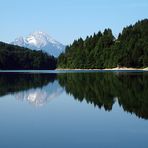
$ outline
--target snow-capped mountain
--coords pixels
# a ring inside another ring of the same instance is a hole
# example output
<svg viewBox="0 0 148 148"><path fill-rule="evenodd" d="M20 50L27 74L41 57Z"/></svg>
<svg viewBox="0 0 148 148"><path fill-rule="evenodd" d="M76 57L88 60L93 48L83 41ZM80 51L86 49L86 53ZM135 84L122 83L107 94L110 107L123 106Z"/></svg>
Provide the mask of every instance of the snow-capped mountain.
<svg viewBox="0 0 148 148"><path fill-rule="evenodd" d="M35 50L42 50L47 53L56 57L59 56L60 53L64 52L65 48L65 46L51 37L46 33L42 32L38 31L40 32L35 32L30 34L29 36L24 38L25 37L20 37L15 39L15 41L11 42L11 44L20 46L29 48Z"/></svg>

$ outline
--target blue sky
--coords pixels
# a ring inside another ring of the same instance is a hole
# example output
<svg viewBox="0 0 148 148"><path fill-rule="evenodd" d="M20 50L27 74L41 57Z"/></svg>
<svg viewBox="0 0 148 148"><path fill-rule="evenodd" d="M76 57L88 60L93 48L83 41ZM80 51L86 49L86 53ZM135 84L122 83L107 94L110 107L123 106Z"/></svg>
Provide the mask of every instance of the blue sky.
<svg viewBox="0 0 148 148"><path fill-rule="evenodd" d="M6 42L10 42L15 38L19 36L26 36L30 33L36 31L43 31L49 33L53 37L64 44L68 44L72 43L74 39L81 37L85 37L101 30L101 31L107 28L112 28L114 35L116 35L121 32L123 27L134 23L138 20L145 19L143 18L148 18L148 0L0 0L0 40Z"/></svg>

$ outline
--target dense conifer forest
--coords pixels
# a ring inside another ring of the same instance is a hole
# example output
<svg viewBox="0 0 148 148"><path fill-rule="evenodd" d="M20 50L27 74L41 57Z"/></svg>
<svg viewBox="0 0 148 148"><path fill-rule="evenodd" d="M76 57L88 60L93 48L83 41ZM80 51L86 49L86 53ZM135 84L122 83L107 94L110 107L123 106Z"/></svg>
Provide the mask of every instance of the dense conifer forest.
<svg viewBox="0 0 148 148"><path fill-rule="evenodd" d="M66 51L59 56L58 61L58 68L78 68L85 69L89 68L94 69L98 68L101 69L105 68L124 67L132 67L137 68L148 67L148 19L144 19L146 20L139 21L135 24L124 28L117 38L115 38L113 34L111 29L105 29L104 32L98 32L98 33L91 36L87 36L85 40L81 38L77 40L74 41L72 45L66 47Z"/></svg>
<svg viewBox="0 0 148 148"><path fill-rule="evenodd" d="M48 55L48 54L41 51L37 51L21 47L8 44L1 42L0 43L0 69L3 70L38 70L42 70L46 69L50 70L51 69L55 69L56 67L57 60L52 56Z"/></svg>

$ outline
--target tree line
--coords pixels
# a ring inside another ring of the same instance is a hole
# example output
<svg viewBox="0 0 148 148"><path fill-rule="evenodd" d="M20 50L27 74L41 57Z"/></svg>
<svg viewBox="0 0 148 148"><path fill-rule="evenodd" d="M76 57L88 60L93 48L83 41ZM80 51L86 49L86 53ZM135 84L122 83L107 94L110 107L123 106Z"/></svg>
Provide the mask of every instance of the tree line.
<svg viewBox="0 0 148 148"><path fill-rule="evenodd" d="M51 69L55 69L57 64L57 59L52 56L51 56L46 53L42 51L37 51L21 47L0 42L0 69L3 70L38 70L42 70L46 69L50 70Z"/></svg>
<svg viewBox="0 0 148 148"><path fill-rule="evenodd" d="M88 35L84 41L82 38L74 41L72 45L66 47L66 48L65 52L60 55L58 59L58 67L61 68L80 68L85 69L90 68L94 69L97 68L101 69L106 68L113 68L118 66L125 67L133 67L137 68L148 67L148 19L144 19L146 20L139 21L135 24L124 28L122 32L118 35L117 39L114 37L111 29L105 29L104 32L100 32L100 31L96 34L89 36Z"/></svg>

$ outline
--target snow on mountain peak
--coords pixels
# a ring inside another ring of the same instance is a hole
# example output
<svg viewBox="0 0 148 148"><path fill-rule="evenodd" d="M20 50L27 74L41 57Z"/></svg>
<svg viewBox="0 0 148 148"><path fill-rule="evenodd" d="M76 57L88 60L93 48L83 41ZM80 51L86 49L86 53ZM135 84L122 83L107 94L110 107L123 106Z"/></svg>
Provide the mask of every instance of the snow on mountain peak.
<svg viewBox="0 0 148 148"><path fill-rule="evenodd" d="M25 47L36 50L42 50L46 52L51 55L55 56L56 57L61 53L64 51L65 48L66 47L54 39L46 33L45 32L37 31L39 32L34 32L29 35L29 36L24 38L22 37L17 38L14 42L10 43L12 44L20 46Z"/></svg>

